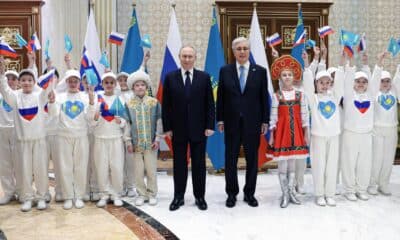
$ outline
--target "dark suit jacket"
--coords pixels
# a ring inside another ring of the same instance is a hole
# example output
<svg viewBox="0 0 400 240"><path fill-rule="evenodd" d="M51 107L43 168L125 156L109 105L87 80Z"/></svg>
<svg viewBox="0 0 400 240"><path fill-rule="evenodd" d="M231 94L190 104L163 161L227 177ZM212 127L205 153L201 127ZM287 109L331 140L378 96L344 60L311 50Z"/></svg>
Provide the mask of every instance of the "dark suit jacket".
<svg viewBox="0 0 400 240"><path fill-rule="evenodd" d="M262 123L269 123L268 95L267 86L268 83L266 69L258 65L250 64L245 87L243 94L241 93L236 64L236 63L223 66L220 70L217 100L217 122L224 121L224 131L228 134L234 134L238 132L240 121L240 116L242 116L246 133L251 134L260 134Z"/></svg>
<svg viewBox="0 0 400 240"><path fill-rule="evenodd" d="M215 105L212 90L210 76L205 72L194 69L191 87L191 96L188 102L185 96L184 83L181 73L181 69L168 73L164 81L163 87L162 112L163 127L165 132L172 130L174 140L181 141L191 140L194 141L202 141L206 139L204 133L206 129L214 129L215 123Z"/></svg>

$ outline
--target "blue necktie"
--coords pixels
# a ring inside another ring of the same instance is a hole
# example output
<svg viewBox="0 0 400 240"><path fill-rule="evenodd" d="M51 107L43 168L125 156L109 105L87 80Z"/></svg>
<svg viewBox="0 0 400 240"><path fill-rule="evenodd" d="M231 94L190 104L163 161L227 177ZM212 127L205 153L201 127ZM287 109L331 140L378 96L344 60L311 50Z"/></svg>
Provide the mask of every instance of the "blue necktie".
<svg viewBox="0 0 400 240"><path fill-rule="evenodd" d="M187 71L185 73L186 76L185 81L185 94L187 99L191 98L190 97L191 86L190 73L191 72Z"/></svg>
<svg viewBox="0 0 400 240"><path fill-rule="evenodd" d="M245 92L244 91L245 85L245 67L241 65L239 68L240 72L239 81L240 81L240 85L241 93Z"/></svg>

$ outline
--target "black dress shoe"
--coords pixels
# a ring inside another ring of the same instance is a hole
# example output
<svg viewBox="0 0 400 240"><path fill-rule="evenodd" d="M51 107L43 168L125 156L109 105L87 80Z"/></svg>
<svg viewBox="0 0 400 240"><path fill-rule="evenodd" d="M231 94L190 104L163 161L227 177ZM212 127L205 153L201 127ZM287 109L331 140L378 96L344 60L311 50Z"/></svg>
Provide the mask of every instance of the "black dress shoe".
<svg viewBox="0 0 400 240"><path fill-rule="evenodd" d="M257 207L258 206L258 202L256 198L253 196L246 196L245 194L244 199L244 200L249 206L253 207Z"/></svg>
<svg viewBox="0 0 400 240"><path fill-rule="evenodd" d="M182 198L174 198L169 207L170 212L171 211L174 211L178 209L179 209L180 206L184 205L184 199Z"/></svg>
<svg viewBox="0 0 400 240"><path fill-rule="evenodd" d="M207 204L204 198L197 198L195 202L195 203L200 210L206 210L207 208Z"/></svg>
<svg viewBox="0 0 400 240"><path fill-rule="evenodd" d="M236 197L233 195L228 195L228 197L226 201L226 207L231 208L235 206L236 202Z"/></svg>

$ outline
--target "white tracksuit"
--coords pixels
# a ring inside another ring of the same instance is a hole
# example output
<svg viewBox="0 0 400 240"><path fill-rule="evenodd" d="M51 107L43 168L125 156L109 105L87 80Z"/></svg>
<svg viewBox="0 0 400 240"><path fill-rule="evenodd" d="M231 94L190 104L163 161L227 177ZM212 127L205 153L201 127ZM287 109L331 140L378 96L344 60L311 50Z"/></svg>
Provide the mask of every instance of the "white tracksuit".
<svg viewBox="0 0 400 240"><path fill-rule="evenodd" d="M87 180L87 172L89 156L88 127L88 120L94 116L95 109L95 105L89 105L89 96L82 92L74 93L60 93L56 97L56 102L52 104L49 104L49 115L58 117L57 144L57 150L59 163L61 174L60 178L63 198L66 199L81 199L86 192Z"/></svg>
<svg viewBox="0 0 400 240"><path fill-rule="evenodd" d="M15 109L13 113L17 141L16 142L16 156L15 167L17 190L20 201L34 200L35 196L38 200L44 200L46 192L48 191L48 172L47 149L45 138L45 124L44 107L47 101L49 91L51 90L51 85L45 90L35 91L29 94L25 94L20 90L14 91L8 86L6 78L0 75L0 92L11 107ZM36 192L32 186L34 180Z"/></svg>
<svg viewBox="0 0 400 240"><path fill-rule="evenodd" d="M125 148L125 154L124 159L125 157L124 172L124 189L129 191L130 190L134 190L135 186L134 175L135 168L134 170L134 158L132 153L129 153ZM132 90L127 90L129 91L121 91L120 93L120 97L127 103L134 95Z"/></svg>
<svg viewBox="0 0 400 240"><path fill-rule="evenodd" d="M310 155L312 167L312 172L314 183L314 189L316 197L332 197L335 195L337 170L339 155L339 136L341 131L340 124L340 116L339 105L343 90L341 79L335 82L334 86L334 90L326 94L318 94L314 93L314 79L312 73L309 68L306 68L303 73L303 83L310 108L311 122L311 134Z"/></svg>
<svg viewBox="0 0 400 240"><path fill-rule="evenodd" d="M16 188L16 184L14 167L15 161L15 133L13 117L13 113L14 109L4 100L0 93L0 157L1 155L0 164L0 183L2 187L5 196L11 196L15 194Z"/></svg>
<svg viewBox="0 0 400 240"><path fill-rule="evenodd" d="M343 74L344 68L339 66L339 70L335 73L341 77L344 82L344 100L343 98L344 127L342 147L342 161L341 165L343 185L346 193L365 193L369 183L371 173L372 155L372 135L374 111L374 98L377 87L375 78L381 76L372 76L372 79L369 79L367 91L364 93L357 93L354 89L354 85L355 67L347 67ZM336 76L335 79L340 81Z"/></svg>
<svg viewBox="0 0 400 240"><path fill-rule="evenodd" d="M97 105L97 109L100 113L99 119L96 122L93 133L94 137L94 158L97 180L100 194L103 199L107 199L110 194L113 199L119 198L123 188L124 149L123 135L129 134L129 130L125 120L120 117L121 123L117 125L114 115L110 114L106 109L110 110L111 106L117 98L124 104L123 100L116 95L108 96L102 94L103 102ZM120 109L122 113L126 109ZM104 107L105 103L108 108Z"/></svg>
<svg viewBox="0 0 400 240"><path fill-rule="evenodd" d="M392 87L390 91L385 93L379 91L375 99L374 125L373 134L373 157L370 182L369 183L370 186L377 186L384 190L388 190L388 187L397 146L398 138L397 128L398 124L398 117L397 102L399 98L398 90L400 89L400 64L392 81ZM375 68L374 74L378 76L381 71L381 68ZM375 71L379 71L376 74Z"/></svg>

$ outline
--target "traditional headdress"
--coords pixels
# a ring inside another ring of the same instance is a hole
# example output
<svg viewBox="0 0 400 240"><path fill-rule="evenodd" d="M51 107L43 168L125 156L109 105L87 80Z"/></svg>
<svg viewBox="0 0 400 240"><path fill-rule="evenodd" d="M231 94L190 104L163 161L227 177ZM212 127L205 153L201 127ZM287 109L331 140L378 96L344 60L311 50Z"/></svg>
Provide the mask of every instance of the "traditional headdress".
<svg viewBox="0 0 400 240"><path fill-rule="evenodd" d="M288 70L292 71L294 76L294 80L301 80L302 70L302 68L300 64L296 59L289 55L283 55L274 61L271 67L271 71L272 79L275 80L279 80L281 72L284 70Z"/></svg>

